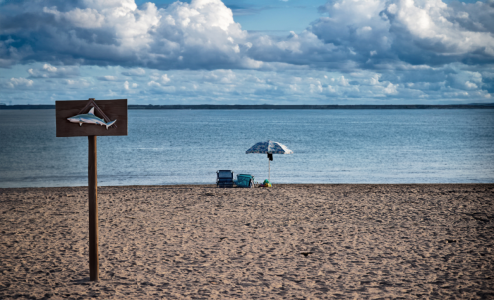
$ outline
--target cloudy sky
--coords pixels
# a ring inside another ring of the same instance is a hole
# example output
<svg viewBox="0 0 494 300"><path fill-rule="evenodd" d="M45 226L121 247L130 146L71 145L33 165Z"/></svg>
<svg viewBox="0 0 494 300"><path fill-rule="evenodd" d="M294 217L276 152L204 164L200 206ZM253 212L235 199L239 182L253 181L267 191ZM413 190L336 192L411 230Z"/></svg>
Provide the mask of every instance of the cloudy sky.
<svg viewBox="0 0 494 300"><path fill-rule="evenodd" d="M142 0L0 0L0 102L10 104L54 104L54 100L99 99L128 99L131 104L428 104L494 102L494 1L388 0L208 0L177 1L163 0L148 2Z"/></svg>

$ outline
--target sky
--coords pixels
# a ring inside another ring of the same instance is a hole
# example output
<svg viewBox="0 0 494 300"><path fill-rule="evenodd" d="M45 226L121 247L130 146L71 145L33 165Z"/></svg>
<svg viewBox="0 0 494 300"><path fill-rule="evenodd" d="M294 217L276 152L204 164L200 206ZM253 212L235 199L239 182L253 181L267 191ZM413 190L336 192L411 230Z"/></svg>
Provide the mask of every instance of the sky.
<svg viewBox="0 0 494 300"><path fill-rule="evenodd" d="M388 0L206 0L177 1L159 0L152 2L140 0L0 0L0 104L54 104L56 100L107 99L128 99L129 104L359 104L435 104L494 103L494 1Z"/></svg>

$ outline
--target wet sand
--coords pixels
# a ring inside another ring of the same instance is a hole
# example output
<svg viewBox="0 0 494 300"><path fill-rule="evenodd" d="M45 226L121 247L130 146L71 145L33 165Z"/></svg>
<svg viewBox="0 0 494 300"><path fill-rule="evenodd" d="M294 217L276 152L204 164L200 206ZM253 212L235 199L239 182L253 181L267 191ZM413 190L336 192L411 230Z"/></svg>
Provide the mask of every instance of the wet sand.
<svg viewBox="0 0 494 300"><path fill-rule="evenodd" d="M276 185L272 188L239 189L219 189L212 185L192 186L150 186L98 187L99 225L100 281L89 282L87 187L0 189L0 299L175 299L372 299L376 298L437 299L494 299L494 184L374 185L328 185Z"/></svg>

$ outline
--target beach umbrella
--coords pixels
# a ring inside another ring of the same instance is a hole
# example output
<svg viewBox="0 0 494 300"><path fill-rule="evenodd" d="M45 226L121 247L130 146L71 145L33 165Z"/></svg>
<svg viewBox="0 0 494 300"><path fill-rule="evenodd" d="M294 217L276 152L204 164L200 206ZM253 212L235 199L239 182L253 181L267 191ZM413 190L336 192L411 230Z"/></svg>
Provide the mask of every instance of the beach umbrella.
<svg viewBox="0 0 494 300"><path fill-rule="evenodd" d="M250 148L246 151L246 154L252 153L256 153L267 154L268 160L268 179L270 182L270 163L273 159L273 154L293 154L293 151L289 149L284 145L280 143L269 140L265 142L261 142L257 143Z"/></svg>

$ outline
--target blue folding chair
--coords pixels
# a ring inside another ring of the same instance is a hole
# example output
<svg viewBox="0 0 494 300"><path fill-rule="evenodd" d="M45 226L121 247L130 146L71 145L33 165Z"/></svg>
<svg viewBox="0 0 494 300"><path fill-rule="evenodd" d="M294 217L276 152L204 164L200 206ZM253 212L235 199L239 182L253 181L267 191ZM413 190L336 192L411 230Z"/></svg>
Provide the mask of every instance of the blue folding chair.
<svg viewBox="0 0 494 300"><path fill-rule="evenodd" d="M233 178L234 178L233 171L229 170L219 170L215 173L217 173L217 177L216 181L217 187L222 188L233 188L234 183Z"/></svg>

